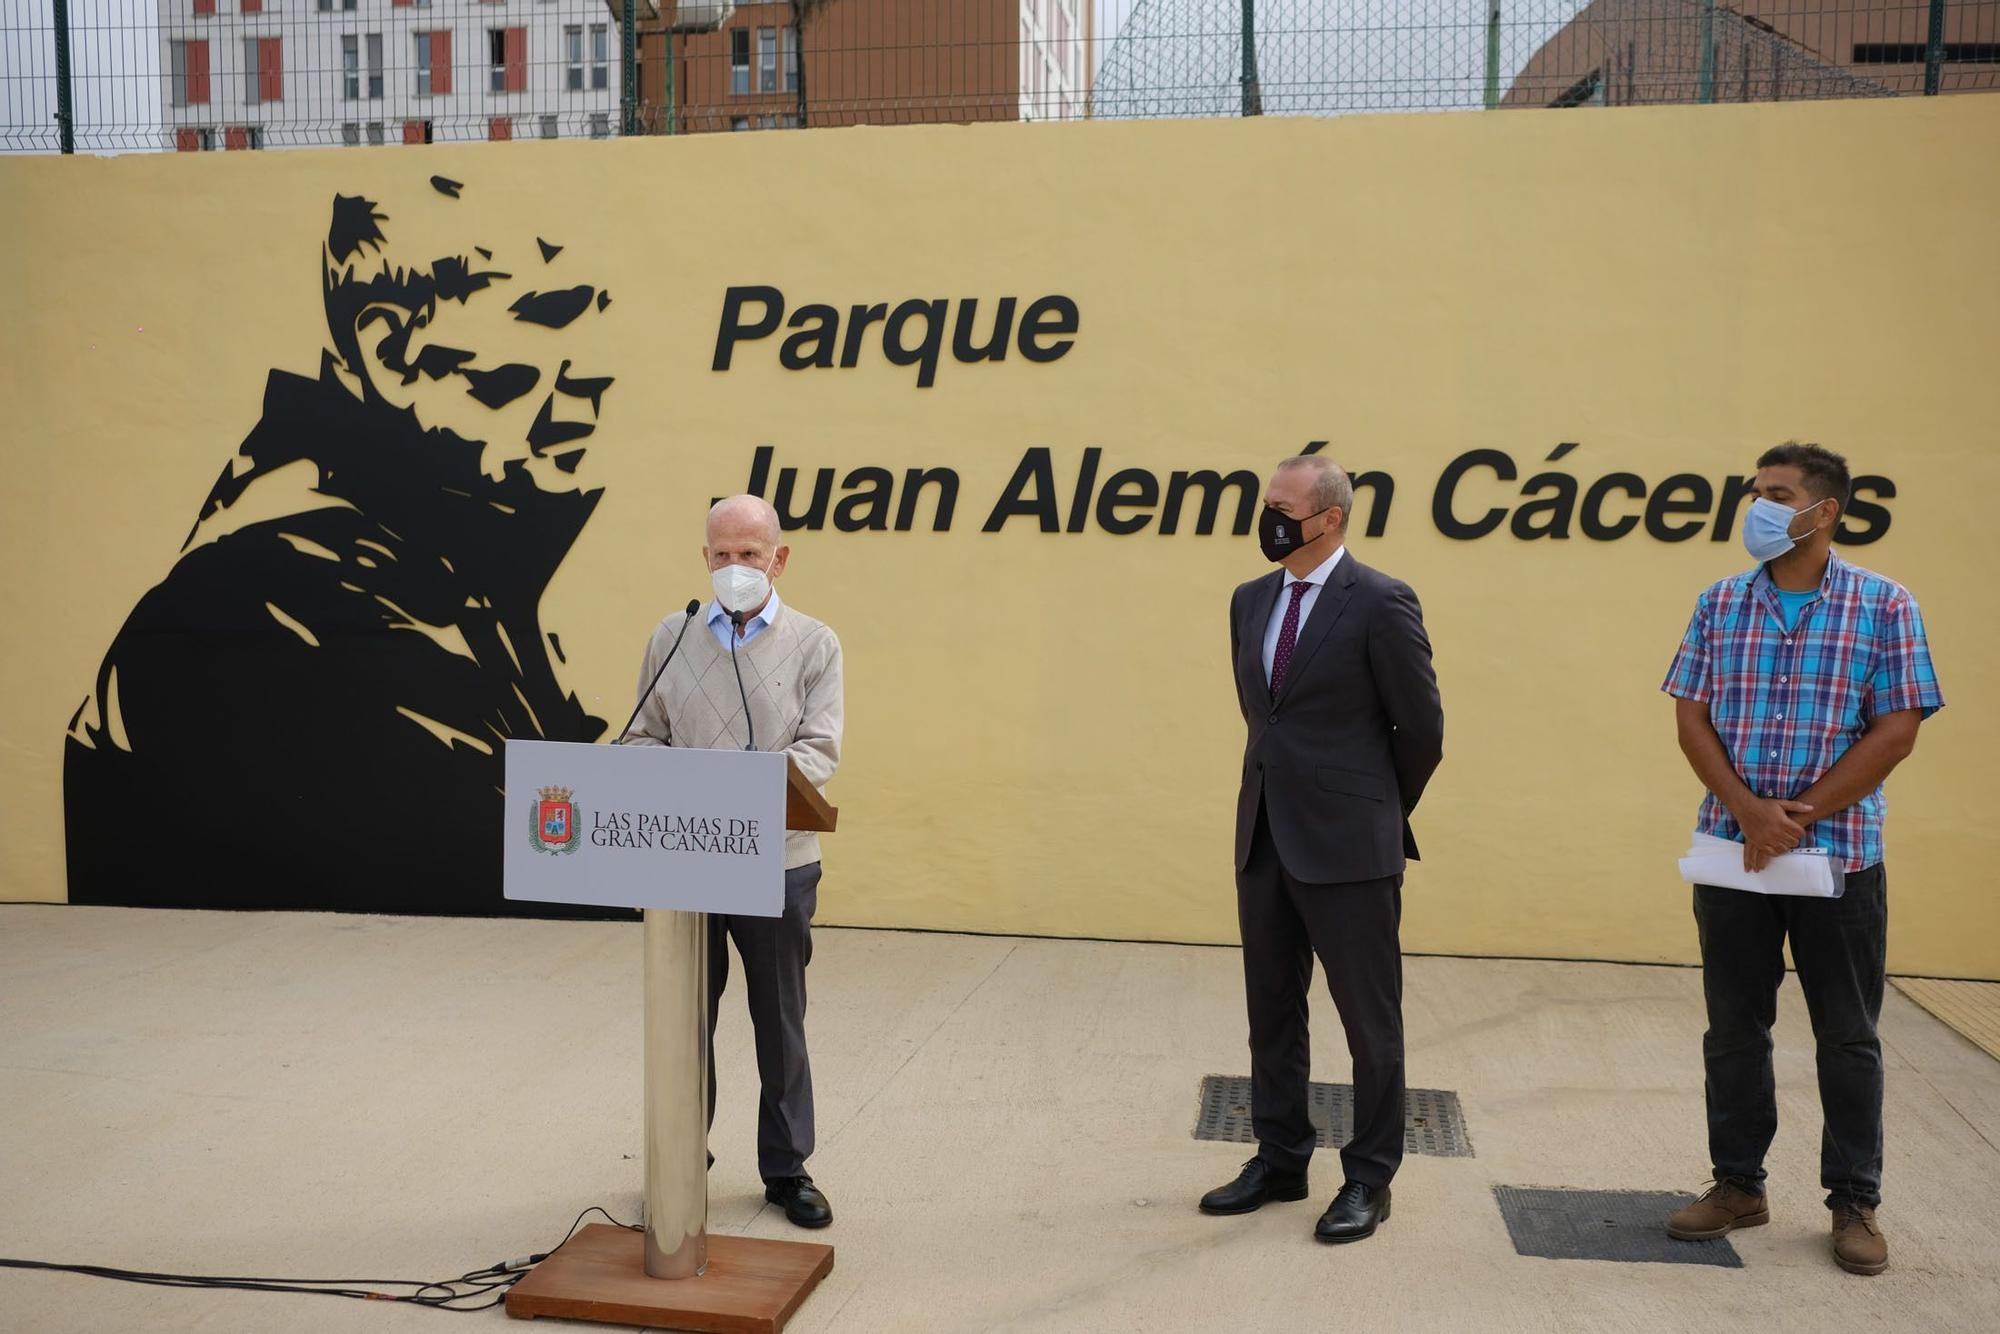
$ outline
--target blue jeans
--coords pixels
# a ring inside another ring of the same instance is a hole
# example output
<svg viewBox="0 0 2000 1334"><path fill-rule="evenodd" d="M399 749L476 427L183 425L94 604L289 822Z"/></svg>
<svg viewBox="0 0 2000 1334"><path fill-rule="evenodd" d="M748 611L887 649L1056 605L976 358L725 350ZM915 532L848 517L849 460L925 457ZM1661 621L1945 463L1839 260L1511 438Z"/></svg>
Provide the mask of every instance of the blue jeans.
<svg viewBox="0 0 2000 1334"><path fill-rule="evenodd" d="M1709 1142L1715 1177L1739 1177L1753 1190L1763 1190L1765 1157L1777 1129L1777 1111L1771 1037L1779 988L1786 974L1782 949L1788 937L1816 1042L1818 1081L1824 1121L1820 1173L1829 1208L1848 1202L1874 1207L1879 1203L1883 1156L1882 1118L1884 1074L1877 1024L1883 998L1886 940L1886 874L1881 865L1847 875L1844 895L1835 899L1764 895L1704 885L1694 888L1694 911L1700 938L1708 1028L1703 1038Z"/></svg>

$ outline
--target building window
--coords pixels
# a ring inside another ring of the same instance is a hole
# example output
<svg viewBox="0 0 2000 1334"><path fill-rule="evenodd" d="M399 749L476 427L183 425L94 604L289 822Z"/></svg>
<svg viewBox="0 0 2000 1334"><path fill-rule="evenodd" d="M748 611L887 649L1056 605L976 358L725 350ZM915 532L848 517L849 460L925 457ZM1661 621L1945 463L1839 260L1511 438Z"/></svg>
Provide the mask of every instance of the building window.
<svg viewBox="0 0 2000 1334"><path fill-rule="evenodd" d="M526 90L526 28L509 28L489 30L490 91L501 93L520 92Z"/></svg>
<svg viewBox="0 0 2000 1334"><path fill-rule="evenodd" d="M192 0L192 11L195 16L213 16L216 11L215 0ZM208 131L210 136L212 139L212 131Z"/></svg>
<svg viewBox="0 0 2000 1334"><path fill-rule="evenodd" d="M316 8L320 12L332 12L333 6L333 0L317 0ZM358 127L344 127L344 131L347 128L354 128L358 138Z"/></svg>
<svg viewBox="0 0 2000 1334"><path fill-rule="evenodd" d="M432 122L428 120L410 120L403 123L403 143L409 145L432 143Z"/></svg>
<svg viewBox="0 0 2000 1334"><path fill-rule="evenodd" d="M361 130L358 122L347 122L342 124L342 141L344 146L358 146L361 142ZM330 4L330 0L323 0L321 9L327 9Z"/></svg>
<svg viewBox="0 0 2000 1334"><path fill-rule="evenodd" d="M213 151L215 146L213 129L209 127L185 127L175 130L175 150L183 152Z"/></svg>
<svg viewBox="0 0 2000 1334"><path fill-rule="evenodd" d="M251 37L243 39L244 79L244 100L251 105L283 101L282 38Z"/></svg>
<svg viewBox="0 0 2000 1334"><path fill-rule="evenodd" d="M584 87L582 27L570 26L565 29L566 87L568 91L581 91Z"/></svg>
<svg viewBox="0 0 2000 1334"><path fill-rule="evenodd" d="M589 125L589 134L592 139L610 138L610 130L608 114L600 112L591 114Z"/></svg>
<svg viewBox="0 0 2000 1334"><path fill-rule="evenodd" d="M173 106L204 105L210 102L209 69L209 43L203 41L173 41L170 50Z"/></svg>
<svg viewBox="0 0 2000 1334"><path fill-rule="evenodd" d="M356 0L341 0L340 8L345 12L354 12L357 7Z"/></svg>
<svg viewBox="0 0 2000 1334"><path fill-rule="evenodd" d="M758 28L758 91L764 93L777 92L777 30L770 27Z"/></svg>
<svg viewBox="0 0 2000 1334"><path fill-rule="evenodd" d="M385 143L385 128L383 122L375 121L367 124L367 140L372 145L381 145Z"/></svg>
<svg viewBox="0 0 2000 1334"><path fill-rule="evenodd" d="M513 120L508 117L495 117L489 119L489 139L493 141L509 141L513 139Z"/></svg>
<svg viewBox="0 0 2000 1334"><path fill-rule="evenodd" d="M247 16L263 12L264 7L263 0L240 0L240 13Z"/></svg>
<svg viewBox="0 0 2000 1334"><path fill-rule="evenodd" d="M554 139L558 137L557 117L552 114L545 114L540 117L539 131L541 139Z"/></svg>
<svg viewBox="0 0 2000 1334"><path fill-rule="evenodd" d="M384 50L382 33L368 33L365 39L368 76L368 96L370 100L381 100L384 94L383 54Z"/></svg>
<svg viewBox="0 0 2000 1334"><path fill-rule="evenodd" d="M783 88L785 92L798 92L799 82L798 52L793 29L788 26L780 29L780 41Z"/></svg>
<svg viewBox="0 0 2000 1334"><path fill-rule="evenodd" d="M341 37L342 79L343 99L348 100L358 100L360 95L360 61L359 36L348 34ZM358 125L356 131L358 143Z"/></svg>
<svg viewBox="0 0 2000 1334"><path fill-rule="evenodd" d="M452 92L451 64L452 58L451 31L445 31L414 33L416 69L416 92L418 96L442 95Z"/></svg>
<svg viewBox="0 0 2000 1334"><path fill-rule="evenodd" d="M732 118L730 127L732 132L742 131L746 131L751 128L750 121L747 117L740 116Z"/></svg>
<svg viewBox="0 0 2000 1334"><path fill-rule="evenodd" d="M608 63L609 53L607 25L591 25L591 86L595 91L609 88L608 73Z"/></svg>
<svg viewBox="0 0 2000 1334"><path fill-rule="evenodd" d="M750 93L750 32L748 28L736 28L731 31L731 74L730 93L740 95Z"/></svg>

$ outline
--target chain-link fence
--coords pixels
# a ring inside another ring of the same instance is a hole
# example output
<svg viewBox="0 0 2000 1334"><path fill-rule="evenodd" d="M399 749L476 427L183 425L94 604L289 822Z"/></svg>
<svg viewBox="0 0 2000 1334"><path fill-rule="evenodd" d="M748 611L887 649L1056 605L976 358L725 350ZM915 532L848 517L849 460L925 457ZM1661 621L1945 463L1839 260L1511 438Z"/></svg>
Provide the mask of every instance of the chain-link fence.
<svg viewBox="0 0 2000 1334"><path fill-rule="evenodd" d="M7 0L0 13L0 151L158 151L683 133L838 125L1584 106L1899 95L2000 89L2000 0L798 0L794 3L677 3L673 0Z"/></svg>

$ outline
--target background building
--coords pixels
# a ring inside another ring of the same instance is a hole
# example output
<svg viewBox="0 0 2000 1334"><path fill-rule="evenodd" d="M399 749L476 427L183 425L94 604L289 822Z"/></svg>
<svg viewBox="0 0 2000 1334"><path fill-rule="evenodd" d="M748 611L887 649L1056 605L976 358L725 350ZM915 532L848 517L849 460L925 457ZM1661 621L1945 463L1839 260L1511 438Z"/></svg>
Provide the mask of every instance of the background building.
<svg viewBox="0 0 2000 1334"><path fill-rule="evenodd" d="M167 145L181 150L521 138L602 137L616 132L620 102L620 47L611 9L601 0L158 0Z"/></svg>
<svg viewBox="0 0 2000 1334"><path fill-rule="evenodd" d="M822 0L818 2L738 4L715 31L668 33L668 23L688 5L662 4L641 22L640 60L644 131L681 133L809 126L1082 118L1088 111L1094 25L1092 0Z"/></svg>
<svg viewBox="0 0 2000 1334"><path fill-rule="evenodd" d="M1703 5L1702 0L1594 0L1529 59L1501 104L1520 107L1762 101L1923 93L1931 5L1887 0L1737 0ZM1939 93L2000 89L2000 4L1954 3L1942 7Z"/></svg>

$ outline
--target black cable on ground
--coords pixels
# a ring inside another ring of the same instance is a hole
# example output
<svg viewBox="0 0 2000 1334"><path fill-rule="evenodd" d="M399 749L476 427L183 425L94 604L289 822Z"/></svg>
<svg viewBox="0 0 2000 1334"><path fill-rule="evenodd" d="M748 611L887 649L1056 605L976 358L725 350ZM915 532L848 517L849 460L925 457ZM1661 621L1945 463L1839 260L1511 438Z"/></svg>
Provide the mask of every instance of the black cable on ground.
<svg viewBox="0 0 2000 1334"><path fill-rule="evenodd" d="M638 1226L620 1222L599 1205L581 1211L562 1240L548 1252L533 1254L472 1271L452 1280L430 1282L394 1279L312 1279L180 1274L122 1269L108 1266L0 1258L0 1268L62 1272L155 1286L323 1295L359 1300L400 1302L455 1312L484 1311L502 1303L506 1293L527 1271L565 1245L591 1213L597 1213L616 1226L636 1231ZM382 1291L391 1288L409 1288L409 1292Z"/></svg>

